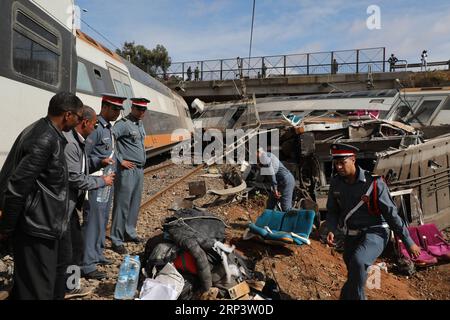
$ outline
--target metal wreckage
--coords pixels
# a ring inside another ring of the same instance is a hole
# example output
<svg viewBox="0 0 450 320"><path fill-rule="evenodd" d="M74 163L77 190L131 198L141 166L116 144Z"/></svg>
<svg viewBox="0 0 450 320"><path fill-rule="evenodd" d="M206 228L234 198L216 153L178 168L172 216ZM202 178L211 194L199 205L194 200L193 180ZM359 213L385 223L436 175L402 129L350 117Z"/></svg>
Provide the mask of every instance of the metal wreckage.
<svg viewBox="0 0 450 320"><path fill-rule="evenodd" d="M293 173L297 181L296 202L297 206L322 212L322 221L325 217L329 183L333 170L330 148L331 144L337 141L359 147L358 164L365 169L384 177L400 210L400 214L410 223L436 223L441 229L450 225L450 87L418 88L398 90L386 90L307 96L289 96L242 100L234 102L205 104L195 100L193 104L198 115L193 124L202 130L217 130L223 132L229 129L243 129L247 134L230 145L225 144L225 154L232 152L240 145L246 144L254 135L279 133L279 154L282 161ZM246 174L247 186L261 186L257 177ZM217 158L208 162L213 163Z"/></svg>

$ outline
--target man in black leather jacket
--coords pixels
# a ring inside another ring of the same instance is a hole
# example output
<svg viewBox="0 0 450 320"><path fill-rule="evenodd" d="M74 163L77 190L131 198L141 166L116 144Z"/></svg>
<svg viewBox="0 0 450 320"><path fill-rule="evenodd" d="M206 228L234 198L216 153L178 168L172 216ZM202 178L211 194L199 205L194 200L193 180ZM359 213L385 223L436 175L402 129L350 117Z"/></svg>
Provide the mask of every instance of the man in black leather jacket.
<svg viewBox="0 0 450 320"><path fill-rule="evenodd" d="M83 103L74 94L63 92L56 95L50 100L47 117L39 120L28 127L18 136L0 172L0 209L3 213L0 222L0 239L11 238L13 242L15 268L14 269L14 285L11 298L30 300L34 299L45 300L53 299L55 283L59 240L67 228L69 220L68 199L68 173L64 150L67 141L61 132L73 129L81 120Z"/></svg>

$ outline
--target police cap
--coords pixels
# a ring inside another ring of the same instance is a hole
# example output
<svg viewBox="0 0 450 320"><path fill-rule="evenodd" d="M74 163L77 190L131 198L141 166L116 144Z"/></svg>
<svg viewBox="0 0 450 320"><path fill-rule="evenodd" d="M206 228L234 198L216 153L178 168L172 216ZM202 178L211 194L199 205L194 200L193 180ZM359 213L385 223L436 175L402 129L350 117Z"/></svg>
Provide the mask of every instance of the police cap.
<svg viewBox="0 0 450 320"><path fill-rule="evenodd" d="M146 110L148 109L147 106L149 102L150 104L150 100L149 100L145 98L133 98L131 99L132 103L132 107L135 107L142 110Z"/></svg>
<svg viewBox="0 0 450 320"><path fill-rule="evenodd" d="M345 144L340 143L336 143L331 145L331 154L333 158L333 159L350 157L351 156L356 156L356 154L359 150L359 149L353 146Z"/></svg>
<svg viewBox="0 0 450 320"><path fill-rule="evenodd" d="M128 98L112 94L102 94L102 103L107 103L115 107L117 107L121 109L122 110L124 110L123 106L123 102Z"/></svg>

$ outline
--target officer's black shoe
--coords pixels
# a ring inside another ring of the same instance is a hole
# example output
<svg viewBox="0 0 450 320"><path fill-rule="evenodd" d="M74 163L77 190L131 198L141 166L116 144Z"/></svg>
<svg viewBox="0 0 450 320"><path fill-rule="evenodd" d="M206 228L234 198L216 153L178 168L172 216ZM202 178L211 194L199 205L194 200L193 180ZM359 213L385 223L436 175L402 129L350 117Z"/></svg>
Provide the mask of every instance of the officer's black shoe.
<svg viewBox="0 0 450 320"><path fill-rule="evenodd" d="M134 238L126 238L125 241L128 242L132 242L136 244L139 244L144 242L144 240L142 238L138 237Z"/></svg>
<svg viewBox="0 0 450 320"><path fill-rule="evenodd" d="M113 244L112 245L111 249L117 253L123 255L128 254L128 250L126 249L124 245L119 245L117 246Z"/></svg>
<svg viewBox="0 0 450 320"><path fill-rule="evenodd" d="M107 278L107 274L104 272L98 271L100 270L96 270L89 273L83 274L83 276L85 279L89 279L102 280Z"/></svg>

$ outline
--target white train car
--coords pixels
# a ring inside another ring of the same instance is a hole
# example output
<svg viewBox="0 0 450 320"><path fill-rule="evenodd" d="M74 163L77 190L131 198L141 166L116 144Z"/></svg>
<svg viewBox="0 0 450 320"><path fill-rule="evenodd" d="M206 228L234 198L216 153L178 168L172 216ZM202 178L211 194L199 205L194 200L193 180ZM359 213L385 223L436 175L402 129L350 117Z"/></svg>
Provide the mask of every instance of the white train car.
<svg viewBox="0 0 450 320"><path fill-rule="evenodd" d="M4 163L11 147L17 136L24 128L38 119L46 115L48 104L52 96L58 91L75 91L76 71L76 64L75 37L72 31L72 0L60 0L56 1L46 0L1 0L0 5L0 49L1 53L0 66L0 94L2 106L2 117L0 117L0 167Z"/></svg>
<svg viewBox="0 0 450 320"><path fill-rule="evenodd" d="M181 97L147 74L82 32L73 28L73 0L1 0L0 5L0 50L2 59L0 61L0 95L2 103L5 107L0 122L1 133L0 140L0 166L3 164L16 137L24 128L38 119L46 115L49 101L54 94L61 91L76 92L85 104L99 111L102 93L112 93L129 97L144 97L150 100L149 111L144 120L147 135L145 143L149 157L169 150L180 141L189 139L193 128L187 105ZM172 132L176 129L184 129L184 133L172 138ZM129 101L126 105L125 115L129 110Z"/></svg>
<svg viewBox="0 0 450 320"><path fill-rule="evenodd" d="M305 96L279 96L256 99L256 107L262 127L268 127L286 124L281 115L282 113L286 115L292 114L300 117L315 116L320 116L330 112L334 111L343 115L359 110L369 111L377 111L380 118L384 118L391 108L398 94L396 90L378 90L372 91L324 94ZM248 108L251 103L239 101L237 102L215 103L206 105L202 113L198 118L194 120L194 126L206 129L212 128L217 129L244 128L249 125L253 125L256 120L254 108Z"/></svg>
<svg viewBox="0 0 450 320"><path fill-rule="evenodd" d="M105 92L114 93L128 98L137 97L144 97L150 100L149 109L143 121L147 134L145 144L148 157L170 150L178 142L190 139L193 130L193 126L188 107L185 101L177 94L152 77L84 33L77 29L77 50L78 62L77 93L84 103L98 110L100 109L101 94ZM130 104L128 100L125 104L125 115L130 111ZM173 131L183 129L184 133L172 136Z"/></svg>

